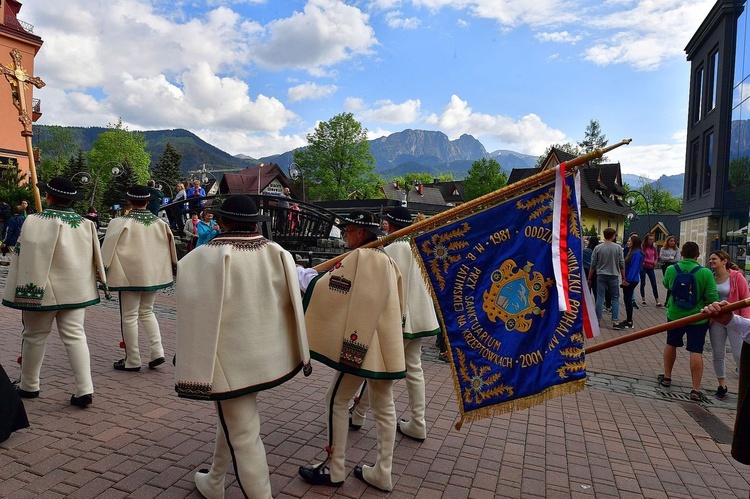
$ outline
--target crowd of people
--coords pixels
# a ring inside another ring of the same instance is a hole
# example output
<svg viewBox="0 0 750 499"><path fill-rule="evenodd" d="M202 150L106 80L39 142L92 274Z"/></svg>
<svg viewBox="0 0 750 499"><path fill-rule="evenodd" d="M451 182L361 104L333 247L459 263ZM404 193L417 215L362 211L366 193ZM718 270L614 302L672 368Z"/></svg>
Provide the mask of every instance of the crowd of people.
<svg viewBox="0 0 750 499"><path fill-rule="evenodd" d="M55 322L68 357L76 388L69 403L82 409L93 403L94 387L84 326L85 308L100 301L100 288L108 300L118 291L123 357L113 362L114 371L140 372L143 362L138 346L139 322L148 337L147 368L156 369L167 361L153 307L157 290L172 286L177 275L177 343L175 357L175 389L179 397L212 401L217 415L213 461L193 476L198 490L204 497L223 497L226 471L233 465L238 485L246 497L271 498L270 476L260 432L261 421L256 399L257 393L287 382L301 370L308 377L312 372L311 358L335 371L324 400L328 439L323 460L298 469L301 479L313 485L341 487L347 475L345 463L348 431L360 429L370 411L377 430L377 456L373 465L356 465L353 476L372 487L385 492L392 490L392 466L396 432L421 443L427 438L425 383L421 362L422 339L433 336L442 337L433 303L405 237L384 246L370 245L387 231L394 232L414 223L408 208L393 208L380 219L367 211L354 211L337 222L349 253L318 268L302 268L284 248L260 235L257 224L265 219L250 196L230 195L217 207L197 206L184 226L197 248L177 262L172 228L148 208L158 197L151 186L131 186L122 193L131 210L110 222L101 247L94 221L73 211L70 204L84 196L71 181L60 177L38 185L45 192L47 208L38 216L28 216L17 240L2 304L22 311L21 374L13 393L23 399L39 398L46 340ZM709 333L719 399L727 396L725 353L728 340L737 364L741 365L738 420L734 443L746 446L733 454L742 462L749 462L746 422L748 416L750 312L739 308L736 317L724 314L718 303L750 297L747 281L723 250L710 253L707 268L698 264L699 245L686 241L677 253L677 241L670 235L660 253L652 235L631 234L624 248L617 243L615 229L606 228L603 243L591 237L582 258L588 281L596 292L596 310L599 321L609 309L614 330L635 328L636 290L640 283L641 305L646 304L645 279L651 282L654 305L660 307L655 270L659 265L667 293L666 320L674 322L704 310L713 317L670 329L664 349L664 372L657 377L661 386L670 387L678 348L685 346L690 355L691 399L702 400L703 346ZM397 419L393 395L393 383L405 378L410 418ZM12 429L28 425L23 408L15 405L2 417ZM618 320L621 288L625 307L625 320ZM7 391L7 377L0 371L0 389Z"/></svg>
<svg viewBox="0 0 750 499"><path fill-rule="evenodd" d="M674 235L668 235L661 248L655 242L652 234L646 234L642 239L637 233L631 233L623 248L615 242L616 236L614 229L609 228L604 231L605 242L600 244L597 236L590 237L583 251L583 264L590 288L596 300L596 312L601 326L604 312L612 316L612 330L634 329L634 310L639 308L635 293L640 286L640 306L647 305L646 296L647 280L650 285L656 308L666 307L665 317L667 321L675 321L699 312L708 304L722 300L733 302L750 297L749 282L725 250L715 250L710 253L707 267L701 266L696 259L701 255L695 242L687 242L680 248ZM664 372L657 377L660 386L671 387L672 373L678 348L685 346L690 355L691 400L701 401L705 396L701 390L703 374L703 352L707 333L710 341L713 369L718 382L714 396L721 400L725 399L729 390L726 384L726 347L728 341L736 364L740 366L740 355L743 340L737 335L728 334L726 327L716 321L702 320L668 331L664 354ZM695 285L692 291L695 300L687 304L673 295L673 288L686 279L681 274L692 276ZM660 302L656 268L661 270L662 283L668 292L664 303ZM626 315L625 320L619 321L619 292L621 288ZM741 308L734 313L750 319L750 308Z"/></svg>

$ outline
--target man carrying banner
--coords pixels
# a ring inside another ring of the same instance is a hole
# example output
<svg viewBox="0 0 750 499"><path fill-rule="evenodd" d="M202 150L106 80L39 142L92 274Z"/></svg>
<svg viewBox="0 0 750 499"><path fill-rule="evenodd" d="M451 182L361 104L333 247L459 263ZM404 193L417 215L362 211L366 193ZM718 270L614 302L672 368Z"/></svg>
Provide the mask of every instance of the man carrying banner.
<svg viewBox="0 0 750 499"><path fill-rule="evenodd" d="M440 330L432 299L426 286L420 269L412 254L408 237L402 237L385 247L385 251L393 260L401 271L405 312L403 319L404 352L407 373L405 378L411 413L410 420L400 419L397 424L397 431L410 438L419 441L424 441L427 435L425 419L425 385L421 359L421 346L423 337L431 337L439 334ZM390 233L400 230L412 224L411 214L407 208L399 206L392 209L381 218L386 222ZM369 407L369 395L367 390L363 390L363 394L358 403L352 408L350 426L354 429L363 424Z"/></svg>
<svg viewBox="0 0 750 499"><path fill-rule="evenodd" d="M173 236L168 224L152 213L147 207L148 203L157 197L149 187L136 185L128 188L122 195L133 207L129 213L110 222L102 246L102 257L107 273L110 290L119 292L122 342L125 350L125 358L116 361L113 366L116 371L141 371L141 361L138 344L138 324L140 320L149 339L150 353L149 369L154 369L165 362L159 326L153 310L157 290L172 286L177 259Z"/></svg>
<svg viewBox="0 0 750 499"><path fill-rule="evenodd" d="M257 222L263 219L252 199L245 195L228 196L218 209L212 209L223 229L222 234L183 257L178 264L176 390L180 397L213 401L218 417L213 462L210 469L199 469L194 478L198 491L206 498L224 497L225 474L231 462L244 497L259 499L272 498L272 493L266 455L260 435L261 423L256 398L258 392L272 388L292 379L301 368L306 376L311 373L302 303L293 257L279 246L257 233Z"/></svg>
<svg viewBox="0 0 750 499"><path fill-rule="evenodd" d="M396 416L392 390L393 380L406 377L402 329L403 303L401 291L401 273L382 248L358 248L382 235L379 222L373 214L362 211L354 211L340 223L347 247L353 251L328 271L319 275L315 269L298 269L301 289L306 290L304 301L306 305L305 320L309 337L311 356L336 370L326 396L328 443L326 461L315 465L300 467L299 474L309 484L340 487L346 478L345 457L348 429L348 404L365 377L368 381L373 415L377 428L377 457L374 466L357 466L354 470L355 477L383 491L392 490L391 470L396 429Z"/></svg>
<svg viewBox="0 0 750 499"><path fill-rule="evenodd" d="M30 214L27 218L15 249L15 256L12 260L3 297L3 305L22 310L23 331L21 377L17 389L21 398L38 398L40 391L40 373L45 353L46 340L55 321L75 378L75 392L70 399L71 406L86 407L93 402L93 386L90 364L90 354L84 329L85 307L100 302L96 278L106 281L95 224L74 212L71 203L84 197L72 181L57 176L46 183L38 182L38 188L46 193L47 209L37 214Z"/></svg>

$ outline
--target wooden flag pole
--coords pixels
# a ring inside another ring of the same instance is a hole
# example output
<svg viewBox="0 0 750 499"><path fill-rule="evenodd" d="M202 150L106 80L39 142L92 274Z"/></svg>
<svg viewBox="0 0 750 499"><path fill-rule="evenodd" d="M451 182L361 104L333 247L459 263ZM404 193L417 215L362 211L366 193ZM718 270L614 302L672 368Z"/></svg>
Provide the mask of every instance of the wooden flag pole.
<svg viewBox="0 0 750 499"><path fill-rule="evenodd" d="M38 88L42 88L45 84L40 78L28 75L21 64L22 58L20 51L15 48L10 52L13 61L13 65L4 66L0 64L0 73L5 76L10 85L13 102L19 113L19 119L23 128L21 134L25 139L29 164L30 181L35 202L35 207L38 213L42 211L41 199L37 183L37 179L36 168L31 139L33 135L32 126L32 120L29 115L25 95L26 88L31 84Z"/></svg>
<svg viewBox="0 0 750 499"><path fill-rule="evenodd" d="M702 312L678 320L672 321L637 332L629 334L586 347L585 350L586 354L597 352L608 348L626 343L660 333L672 330L695 322L713 316ZM721 307L721 313L731 312L740 308L750 306L750 298L728 304Z"/></svg>
<svg viewBox="0 0 750 499"><path fill-rule="evenodd" d="M481 211L489 205L494 205L500 200L513 197L524 191L534 188L554 178L555 169L551 168L460 205L434 216L394 232L362 246L362 248L370 248L384 245L405 236L434 228L446 224L466 215ZM631 144L632 139L625 139L615 144L602 149L598 149L563 163L567 170L572 170L594 159L601 157L608 152L623 145ZM348 252L312 267L319 272L327 270L348 256Z"/></svg>

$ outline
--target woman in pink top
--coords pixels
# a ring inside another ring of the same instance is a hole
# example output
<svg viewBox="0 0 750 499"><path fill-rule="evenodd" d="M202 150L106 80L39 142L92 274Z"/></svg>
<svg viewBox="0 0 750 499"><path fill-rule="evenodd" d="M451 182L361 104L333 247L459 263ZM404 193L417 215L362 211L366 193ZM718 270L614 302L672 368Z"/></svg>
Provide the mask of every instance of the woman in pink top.
<svg viewBox="0 0 750 499"><path fill-rule="evenodd" d="M644 254L644 259L642 268L640 274L640 293L643 305L646 305L645 296L645 277L648 276L651 286L653 294L657 307L663 307L659 301L657 284L654 270L658 260L658 250L654 242L654 238L652 234L647 234L644 238L641 249Z"/></svg>
<svg viewBox="0 0 750 499"><path fill-rule="evenodd" d="M737 265L731 262L729 254L721 249L711 253L709 259L709 267L713 270L720 301L725 299L731 303L750 297L750 291L747 280ZM709 335L712 352L714 369L719 385L716 392L715 397L722 401L726 397L728 390L725 380L725 372L726 342L729 338L733 358L738 367L740 363L740 356L743 340L738 334L727 334L727 327L717 322L710 322ZM735 314L750 318L750 308L745 307L734 311Z"/></svg>

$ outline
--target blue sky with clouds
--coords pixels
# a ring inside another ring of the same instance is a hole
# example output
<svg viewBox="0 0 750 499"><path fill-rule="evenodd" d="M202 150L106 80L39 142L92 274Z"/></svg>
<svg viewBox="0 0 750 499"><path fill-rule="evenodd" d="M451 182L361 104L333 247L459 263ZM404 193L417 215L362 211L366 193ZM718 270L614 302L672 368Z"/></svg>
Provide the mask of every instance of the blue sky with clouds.
<svg viewBox="0 0 750 499"><path fill-rule="evenodd" d="M689 70L683 49L712 6L715 0L220 0L24 0L19 18L32 24L45 43L36 59L35 73L48 84L34 95L43 100L42 124L104 126L120 118L132 130L185 128L227 152L261 157L303 146L316 124L344 111L352 112L374 138L409 128L444 131L452 140L467 132L480 140L490 152L501 148L539 156L549 144L580 141L590 120L597 119L611 143L630 137L634 142L611 153L608 159L621 162L623 172L654 177L683 173Z"/></svg>

